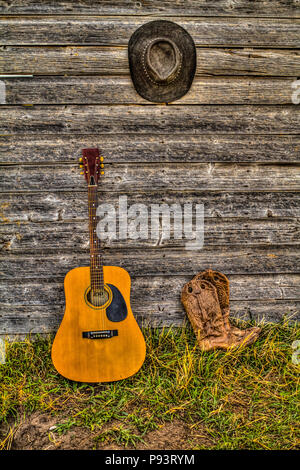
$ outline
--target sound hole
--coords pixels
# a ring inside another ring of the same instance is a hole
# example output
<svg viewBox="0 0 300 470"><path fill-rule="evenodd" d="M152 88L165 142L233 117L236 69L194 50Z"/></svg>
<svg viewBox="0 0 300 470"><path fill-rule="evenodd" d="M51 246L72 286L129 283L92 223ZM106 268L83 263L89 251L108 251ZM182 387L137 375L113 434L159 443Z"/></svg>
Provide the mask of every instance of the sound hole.
<svg viewBox="0 0 300 470"><path fill-rule="evenodd" d="M104 289L94 290L92 289L88 291L87 295L87 299L89 303L96 307L100 307L106 304L109 299L109 295L107 291L103 288Z"/></svg>

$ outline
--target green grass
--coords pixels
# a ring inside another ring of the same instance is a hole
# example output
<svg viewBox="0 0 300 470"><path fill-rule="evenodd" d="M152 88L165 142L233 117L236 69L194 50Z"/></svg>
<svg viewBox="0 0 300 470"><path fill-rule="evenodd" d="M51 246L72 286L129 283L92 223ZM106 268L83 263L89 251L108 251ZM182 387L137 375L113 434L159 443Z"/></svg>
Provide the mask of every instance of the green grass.
<svg viewBox="0 0 300 470"><path fill-rule="evenodd" d="M194 433L190 445L192 449L208 448L215 449L294 449L299 441L299 413L298 404L299 366L292 363L292 342L299 338L299 326L287 322L280 324L267 324L263 326L261 335L255 344L238 350L203 353L195 346L195 338L190 328L176 329L144 329L147 346L147 356L144 366L135 376L120 382L93 385L72 382L60 376L52 366L50 355L51 349L51 338L11 343L7 345L7 362L0 366L0 430L6 428L5 423L19 422L21 418L37 410L59 417L59 423L55 431L58 436L76 427L89 429L95 442L111 442L125 446L134 446L145 438L149 432L172 420L184 421ZM13 427L0 438L0 449L9 448L13 437ZM208 438L205 443L197 438L197 430Z"/></svg>

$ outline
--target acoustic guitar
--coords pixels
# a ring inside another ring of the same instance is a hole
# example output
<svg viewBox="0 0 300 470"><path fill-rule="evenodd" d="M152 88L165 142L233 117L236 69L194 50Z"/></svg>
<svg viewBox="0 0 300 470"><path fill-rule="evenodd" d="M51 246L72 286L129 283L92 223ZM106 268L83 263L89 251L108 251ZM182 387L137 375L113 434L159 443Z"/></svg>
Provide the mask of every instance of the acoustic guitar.
<svg viewBox="0 0 300 470"><path fill-rule="evenodd" d="M97 220L97 189L99 181L103 173L103 157L100 157L98 149L82 149L83 156L80 160L88 187L88 200L90 251L90 267L78 267L68 272L64 281L65 297L66 301L64 317L55 337L52 348L52 360L55 368L63 376L74 381L87 382L107 382L120 380L135 374L143 364L145 357L145 341L141 331L133 315L130 305L130 288L131 280L127 271L121 267L111 266L103 266L103 257L99 239L96 232Z"/></svg>

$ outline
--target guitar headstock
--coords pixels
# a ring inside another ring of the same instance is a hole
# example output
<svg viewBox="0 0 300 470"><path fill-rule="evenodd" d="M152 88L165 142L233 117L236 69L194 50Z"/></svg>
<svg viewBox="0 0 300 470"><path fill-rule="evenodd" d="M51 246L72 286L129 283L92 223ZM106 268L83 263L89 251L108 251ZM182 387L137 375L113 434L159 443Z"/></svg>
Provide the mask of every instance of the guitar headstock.
<svg viewBox="0 0 300 470"><path fill-rule="evenodd" d="M83 157L79 159L80 166L82 169L81 175L82 173L84 175L88 185L97 185L99 180L100 176L104 175L104 162L103 164L104 158L100 156L98 148L90 148L88 149L83 149L82 152Z"/></svg>

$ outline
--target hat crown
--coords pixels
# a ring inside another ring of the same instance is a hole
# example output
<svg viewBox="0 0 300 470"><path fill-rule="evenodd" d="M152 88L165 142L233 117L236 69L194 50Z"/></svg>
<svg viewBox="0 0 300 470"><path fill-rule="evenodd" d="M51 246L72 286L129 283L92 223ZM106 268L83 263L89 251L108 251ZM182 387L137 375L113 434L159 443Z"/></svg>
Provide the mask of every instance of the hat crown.
<svg viewBox="0 0 300 470"><path fill-rule="evenodd" d="M160 103L168 103L177 100L186 94L190 88L195 74L196 66L196 50L194 42L189 33L179 25L173 22L165 20L155 20L144 24L135 31L130 38L128 46L128 55L130 71L133 84L137 92L144 98L151 102Z"/></svg>
<svg viewBox="0 0 300 470"><path fill-rule="evenodd" d="M162 38L157 38L149 43L145 49L144 60L145 69L150 79L159 84L169 84L175 79L181 67L182 60L182 56L176 44L170 39L161 37Z"/></svg>

